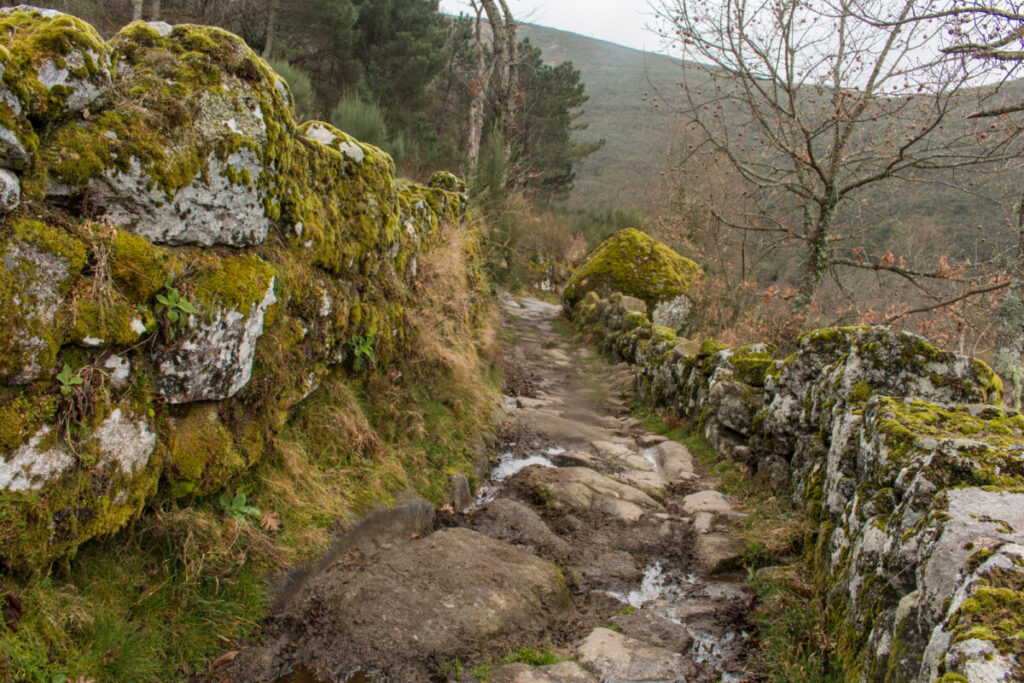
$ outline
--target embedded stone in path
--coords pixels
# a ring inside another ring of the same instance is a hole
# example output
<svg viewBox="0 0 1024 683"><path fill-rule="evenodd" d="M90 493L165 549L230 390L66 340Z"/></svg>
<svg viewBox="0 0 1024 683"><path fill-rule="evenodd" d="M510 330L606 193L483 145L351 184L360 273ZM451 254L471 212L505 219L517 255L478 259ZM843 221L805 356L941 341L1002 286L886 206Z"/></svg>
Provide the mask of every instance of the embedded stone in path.
<svg viewBox="0 0 1024 683"><path fill-rule="evenodd" d="M645 681L671 681L686 680L695 676L698 670L695 664L682 656L666 649L649 645L641 641L605 628L597 628L577 648L580 661L596 670L603 680L640 682Z"/></svg>

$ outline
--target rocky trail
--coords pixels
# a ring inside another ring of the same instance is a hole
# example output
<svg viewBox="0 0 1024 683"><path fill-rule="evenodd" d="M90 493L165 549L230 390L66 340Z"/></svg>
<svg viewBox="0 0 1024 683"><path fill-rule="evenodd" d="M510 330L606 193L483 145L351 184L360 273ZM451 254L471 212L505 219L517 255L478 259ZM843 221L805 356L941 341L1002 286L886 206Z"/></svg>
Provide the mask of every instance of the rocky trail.
<svg viewBox="0 0 1024 683"><path fill-rule="evenodd" d="M313 569L288 577L260 645L246 649L220 671L216 680L314 682L489 680L502 683L742 680L752 597L745 589L738 563L743 546L735 529L742 515L700 470L686 447L646 430L627 410L621 397L632 376L625 366L614 367L565 338L558 325L560 308L534 299L507 299L508 365L504 416L491 475L474 500L463 480L455 483L452 504L438 511L413 497L356 525Z"/></svg>

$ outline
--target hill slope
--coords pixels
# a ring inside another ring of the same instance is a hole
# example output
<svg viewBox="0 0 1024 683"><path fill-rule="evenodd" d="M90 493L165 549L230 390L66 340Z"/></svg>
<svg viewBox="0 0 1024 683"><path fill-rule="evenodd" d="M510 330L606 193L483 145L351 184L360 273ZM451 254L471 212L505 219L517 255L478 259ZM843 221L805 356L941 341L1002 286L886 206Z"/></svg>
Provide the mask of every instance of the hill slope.
<svg viewBox="0 0 1024 683"><path fill-rule="evenodd" d="M571 61L580 71L589 96L583 121L590 125L580 138L606 140L606 146L582 163L570 204L587 208L634 207L651 216L667 208L675 188L672 169L679 161L680 118L672 109L681 101L683 66L671 57L648 53L572 33L522 23L520 33L541 49L547 62ZM1007 226L1008 207L956 189L964 180L950 176L934 183L901 183L873 188L861 195L857 208L842 212L838 220L845 231L857 234L856 242L879 254L889 250L910 255L923 248L922 261L931 262L943 252L976 262L988 259L1014 243L1013 231ZM994 193L1018 184L1016 176L990 176L982 181ZM986 239L979 245L978 226L984 226ZM1008 96L1015 97L1021 89L1013 83Z"/></svg>
<svg viewBox="0 0 1024 683"><path fill-rule="evenodd" d="M640 51L580 35L529 24L521 24L520 35L540 47L546 61L553 63L570 61L580 70L590 98L583 121L590 126L580 137L606 140L605 147L590 157L581 167L571 203L596 208L620 206L635 206L645 210L664 202L669 187L659 174L671 165L670 149L679 120L663 105L656 108L644 100L645 92L653 96L656 90L670 103L678 95L681 67L673 58Z"/></svg>

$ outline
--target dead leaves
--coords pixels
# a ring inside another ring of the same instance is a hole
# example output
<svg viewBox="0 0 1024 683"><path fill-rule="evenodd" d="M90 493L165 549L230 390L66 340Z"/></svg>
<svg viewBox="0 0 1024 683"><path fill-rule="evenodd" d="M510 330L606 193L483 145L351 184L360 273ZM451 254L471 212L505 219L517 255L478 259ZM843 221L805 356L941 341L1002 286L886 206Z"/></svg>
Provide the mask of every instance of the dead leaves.
<svg viewBox="0 0 1024 683"><path fill-rule="evenodd" d="M280 530L282 525L279 514L277 512L268 510L263 510L261 516L260 527L264 530L270 532L275 532Z"/></svg>

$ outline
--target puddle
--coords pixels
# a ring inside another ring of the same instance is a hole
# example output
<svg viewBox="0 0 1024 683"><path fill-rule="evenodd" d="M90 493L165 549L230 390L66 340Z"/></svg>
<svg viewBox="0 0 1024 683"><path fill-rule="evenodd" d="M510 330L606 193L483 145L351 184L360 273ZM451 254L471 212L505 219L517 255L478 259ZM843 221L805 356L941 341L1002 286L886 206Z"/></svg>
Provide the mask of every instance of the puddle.
<svg viewBox="0 0 1024 683"><path fill-rule="evenodd" d="M546 451L547 455L535 454L517 458L513 452L507 452L500 454L498 463L492 468L490 480L479 488L477 496L468 509L473 510L494 499L501 489L502 483L507 479L528 466L537 465L554 468L554 464L546 455L554 456L565 452L565 449L550 448Z"/></svg>
<svg viewBox="0 0 1024 683"><path fill-rule="evenodd" d="M644 448L639 451L642 456L652 465L653 470L657 472L660 471L659 465L656 458L655 458L653 449L649 448Z"/></svg>

